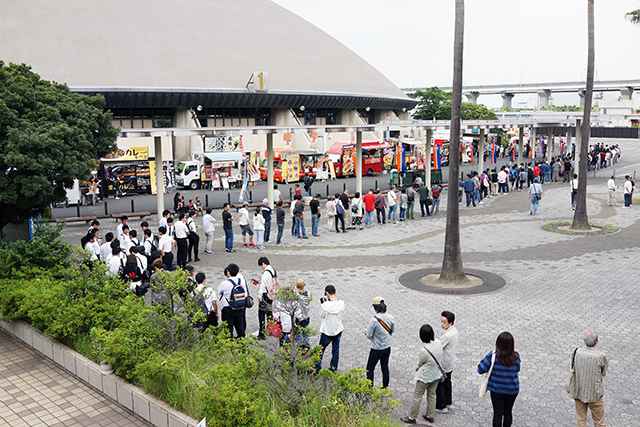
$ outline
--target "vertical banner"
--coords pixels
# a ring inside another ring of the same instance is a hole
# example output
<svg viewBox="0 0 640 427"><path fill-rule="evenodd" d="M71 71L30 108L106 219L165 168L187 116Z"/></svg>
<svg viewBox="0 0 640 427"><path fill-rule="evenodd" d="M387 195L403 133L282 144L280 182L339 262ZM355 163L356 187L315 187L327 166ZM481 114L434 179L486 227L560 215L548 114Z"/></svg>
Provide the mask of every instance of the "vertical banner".
<svg viewBox="0 0 640 427"><path fill-rule="evenodd" d="M334 164L330 159L328 162L329 166L329 170L331 178L332 179L336 179L336 174Z"/></svg>
<svg viewBox="0 0 640 427"><path fill-rule="evenodd" d="M154 161L149 161L150 181L151 189L151 193L154 195L158 194L157 193L156 176L155 178L156 172L156 162ZM163 179L163 195L164 193L165 195L166 191L165 179Z"/></svg>
<svg viewBox="0 0 640 427"><path fill-rule="evenodd" d="M317 150L318 148L318 133L316 132L311 132L313 133L309 133L310 144L310 148L313 150Z"/></svg>
<svg viewBox="0 0 640 427"><path fill-rule="evenodd" d="M249 158L249 163L248 168L250 179L252 182L260 180L259 157L259 152L251 152Z"/></svg>
<svg viewBox="0 0 640 427"><path fill-rule="evenodd" d="M291 150L292 148L292 138L290 133L284 133L283 136L284 149L287 150Z"/></svg>
<svg viewBox="0 0 640 427"><path fill-rule="evenodd" d="M286 155L287 171L286 175L289 182L294 182L300 180L300 156L297 154Z"/></svg>

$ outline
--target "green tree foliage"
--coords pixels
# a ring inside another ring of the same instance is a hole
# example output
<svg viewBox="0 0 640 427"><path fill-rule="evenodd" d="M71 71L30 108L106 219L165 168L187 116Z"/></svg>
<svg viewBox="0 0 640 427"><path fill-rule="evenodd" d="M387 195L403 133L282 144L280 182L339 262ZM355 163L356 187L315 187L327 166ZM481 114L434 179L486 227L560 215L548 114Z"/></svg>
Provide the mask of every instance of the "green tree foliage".
<svg viewBox="0 0 640 427"><path fill-rule="evenodd" d="M635 24L640 24L640 9L638 9L628 13L625 15L627 19L631 22Z"/></svg>
<svg viewBox="0 0 640 427"><path fill-rule="evenodd" d="M443 91L437 87L433 87L422 91L417 91L413 96L419 100L417 111L412 118L418 120L450 120L451 118L451 105L452 93ZM461 103L461 112L462 120L496 120L497 118L494 112L483 104L465 103Z"/></svg>
<svg viewBox="0 0 640 427"><path fill-rule="evenodd" d="M118 131L111 123L111 114L104 111L105 102L103 97L90 97L71 93L67 86L43 80L26 65L11 64L7 66L0 60L0 172L0 213L0 229L10 223L19 223L32 216L48 214L51 203L65 201L65 188L72 187L74 178L85 179L89 177L92 158L102 157L113 150Z"/></svg>

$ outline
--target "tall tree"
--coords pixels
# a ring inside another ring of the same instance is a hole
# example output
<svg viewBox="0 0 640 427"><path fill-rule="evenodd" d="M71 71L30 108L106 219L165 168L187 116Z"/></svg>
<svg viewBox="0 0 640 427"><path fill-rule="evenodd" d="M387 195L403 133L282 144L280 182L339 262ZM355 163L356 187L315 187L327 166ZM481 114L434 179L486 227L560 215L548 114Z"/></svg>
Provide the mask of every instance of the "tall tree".
<svg viewBox="0 0 640 427"><path fill-rule="evenodd" d="M416 113L412 116L416 120L451 120L452 105L451 101L453 93L444 91L436 87L432 87L422 91L416 91L413 96L419 101ZM498 120L494 112L483 104L478 104L463 102L461 104L461 116L462 120Z"/></svg>
<svg viewBox="0 0 640 427"><path fill-rule="evenodd" d="M582 126L582 139L580 149L578 191L576 197L576 204L571 229L576 230L589 230L590 228L587 212L586 200L587 178L587 166L588 158L587 158L590 136L590 119L593 93L594 73L595 52L594 19L594 0L587 0L588 6L588 51L587 76L584 110Z"/></svg>
<svg viewBox="0 0 640 427"><path fill-rule="evenodd" d="M88 179L93 159L101 157L113 150L118 131L111 123L111 114L104 111L105 102L103 97L89 97L72 93L66 85L44 81L26 65L11 64L7 66L0 60L0 213L0 231L6 224L22 222L30 217L49 214L51 203L64 201L66 196L65 188L70 188L75 178Z"/></svg>
<svg viewBox="0 0 640 427"><path fill-rule="evenodd" d="M463 282L468 280L464 272L461 252L459 218L459 207L457 193L457 189L459 165L457 158L460 147L460 131L462 92L464 21L464 0L456 0L455 7L454 67L453 74L453 88L451 114L450 139L450 146L451 158L456 159L449 164L449 194L447 202L447 219L444 252L442 270L439 281L443 283L450 283Z"/></svg>

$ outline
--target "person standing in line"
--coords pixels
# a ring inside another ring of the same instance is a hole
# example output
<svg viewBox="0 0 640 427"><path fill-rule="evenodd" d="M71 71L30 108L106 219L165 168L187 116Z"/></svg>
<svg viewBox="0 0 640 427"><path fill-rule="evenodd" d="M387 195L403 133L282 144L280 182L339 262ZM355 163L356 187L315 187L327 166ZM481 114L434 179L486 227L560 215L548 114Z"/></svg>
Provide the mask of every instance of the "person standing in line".
<svg viewBox="0 0 640 427"><path fill-rule="evenodd" d="M213 245L215 227L214 224L216 221L211 214L213 209L209 208L206 208L206 213L203 217L203 225L205 237L204 248L204 252L208 254L213 254L212 249L212 243Z"/></svg>
<svg viewBox="0 0 640 427"><path fill-rule="evenodd" d="M268 296L268 291L272 281L277 275L276 270L271 266L267 257L260 257L258 260L258 266L262 268L263 271L261 277L258 293L258 315L259 325L258 340L265 340L265 329L266 325L273 315L273 301Z"/></svg>
<svg viewBox="0 0 640 427"><path fill-rule="evenodd" d="M197 226L195 222L195 219L197 215L197 211L192 209L189 213L189 218L186 223L189 230L188 243L189 241L188 256L188 262L191 262L192 259L196 262L200 261L199 254L199 241L200 239L197 233ZM193 258L191 257L193 252Z"/></svg>
<svg viewBox="0 0 640 427"><path fill-rule="evenodd" d="M294 215L294 221L296 222L295 231L295 237L305 239L309 239L306 235L306 227L304 223L304 213L305 207L303 199L301 195L296 195L294 198L295 202Z"/></svg>
<svg viewBox="0 0 640 427"><path fill-rule="evenodd" d="M158 230L160 238L158 244L158 250L160 251L162 258L162 262L166 265L167 269L171 270L173 266L173 261L174 257L172 252L173 240L166 232L166 227L160 226Z"/></svg>
<svg viewBox="0 0 640 427"><path fill-rule="evenodd" d="M233 245L234 237L232 223L233 219L234 219L230 212L230 208L229 203L224 203L223 208L222 216L223 224L223 229L225 233L225 248L226 252L235 252L235 249L233 249Z"/></svg>
<svg viewBox="0 0 640 427"><path fill-rule="evenodd" d="M235 328L237 338L245 337L246 323L245 313L246 307L236 309L230 308L230 303L233 299L232 295L235 287L240 286L244 289L246 298L247 288L246 279L239 272L239 267L235 264L231 262L224 270L224 274L227 279L220 284L218 290L219 299L222 305L221 318L222 322L227 322L227 326L231 337L233 338L233 331Z"/></svg>
<svg viewBox="0 0 640 427"><path fill-rule="evenodd" d="M356 192L354 197L351 201L351 209L352 219L351 228L362 230L363 228L362 222L363 210L363 205L362 200L360 197L360 192Z"/></svg>
<svg viewBox="0 0 640 427"><path fill-rule="evenodd" d="M429 188L425 185L424 185L417 188L417 192L419 196L419 201L422 215L420 216L424 217L426 212L426 217L431 215L429 208L430 203L429 202L429 192L430 194Z"/></svg>
<svg viewBox="0 0 640 427"><path fill-rule="evenodd" d="M256 236L256 247L259 249L264 249L264 239L265 221L262 215L262 211L260 207L257 207L254 214L254 229Z"/></svg>
<svg viewBox="0 0 640 427"><path fill-rule="evenodd" d="M321 313L320 311L321 324L319 329L320 335L319 345L323 348L320 356L320 360L316 366L316 372L320 372L322 359L325 351L329 344L332 344L332 355L330 363L330 370L337 371L339 359L340 340L344 327L342 320L345 307L345 302L337 299L335 286L331 285L326 285L324 295L321 299Z"/></svg>
<svg viewBox="0 0 640 427"><path fill-rule="evenodd" d="M274 202L277 204L278 201L283 201L281 192L280 191L277 184L276 183L273 187L274 189L273 194Z"/></svg>
<svg viewBox="0 0 640 427"><path fill-rule="evenodd" d="M327 224L329 232L335 232L334 227L336 212L336 204L334 196L327 196L327 201L325 207L327 215Z"/></svg>
<svg viewBox="0 0 640 427"><path fill-rule="evenodd" d="M286 213L283 208L283 201L279 200L276 204L276 222L278 229L277 240L276 244L282 244L281 240L282 240L283 231L285 226Z"/></svg>
<svg viewBox="0 0 640 427"><path fill-rule="evenodd" d="M117 239L120 240L120 241L122 245L122 235L124 234L123 230L124 226L128 226L128 217L126 216L122 216L121 219L121 223L117 226L116 233Z"/></svg>
<svg viewBox="0 0 640 427"><path fill-rule="evenodd" d="M396 186L392 186L387 194L387 198L388 214L387 221L391 221L393 215L393 223L395 224L397 223L397 219L396 215L397 211L397 195L395 190Z"/></svg>
<svg viewBox="0 0 640 427"><path fill-rule="evenodd" d="M630 176L626 174L625 178L624 191L624 201L625 203L624 208L630 208L632 204L632 196L634 192L634 186Z"/></svg>
<svg viewBox="0 0 640 427"><path fill-rule="evenodd" d="M575 210L578 188L578 176L577 174L573 174L573 179L570 180L571 194L571 205L573 210Z"/></svg>
<svg viewBox="0 0 640 427"><path fill-rule="evenodd" d="M378 224L386 224L386 214L385 210L386 206L386 198L378 187L376 190L376 215ZM382 223L380 218L382 215Z"/></svg>
<svg viewBox="0 0 640 427"><path fill-rule="evenodd" d="M407 197L407 219L415 219L414 214L415 198L417 195L416 191L414 190L413 186L409 186L406 191Z"/></svg>
<svg viewBox="0 0 640 427"><path fill-rule="evenodd" d="M242 234L242 238L244 247L255 247L255 244L253 242L253 236L254 234L250 226L250 222L249 215L247 207L249 206L249 202L244 202L242 206L238 211L239 221L239 225L241 229ZM247 233L249 236L249 243L247 243L246 238Z"/></svg>
<svg viewBox="0 0 640 427"><path fill-rule="evenodd" d="M309 205L311 213L312 227L312 236L317 237L318 235L318 227L320 220L321 215L320 208L320 200L321 194L316 194L313 200L310 201Z"/></svg>
<svg viewBox="0 0 640 427"><path fill-rule="evenodd" d="M530 215L536 215L538 207L539 201L541 198L543 192L541 184L538 182L539 178L535 176L533 184L529 188L528 193L529 191L529 196L531 208L530 211Z"/></svg>
<svg viewBox="0 0 640 427"><path fill-rule="evenodd" d="M431 212L432 215L436 215L439 211L440 203L440 194L442 190L442 188L440 185L440 181L438 180L437 179L432 187L432 198L433 202ZM488 187L484 187L485 189Z"/></svg>
<svg viewBox="0 0 640 427"><path fill-rule="evenodd" d="M168 228L167 220L170 216L170 214L171 214L169 210L164 210L162 213L162 218L160 218L158 227L163 226L166 228Z"/></svg>
<svg viewBox="0 0 640 427"><path fill-rule="evenodd" d="M512 424L512 409L519 392L519 379L518 375L521 363L519 355L514 349L514 340L512 335L508 332L502 332L497 338L495 351L489 352L479 364L477 370L478 374L485 374L493 366L492 371L487 384L487 390L491 392L491 399L494 413L493 418L493 427L510 427Z"/></svg>
<svg viewBox="0 0 640 427"><path fill-rule="evenodd" d="M406 189L403 189L400 194L399 197L399 210L400 208L399 217L399 221L405 221L406 216L406 212L408 204L408 198L406 194Z"/></svg>
<svg viewBox="0 0 640 427"><path fill-rule="evenodd" d="M294 213L296 205L297 200L296 195L294 195L289 204L290 216L292 224L291 227L291 231L292 237L296 237L296 226L297 222L295 218L295 213Z"/></svg>
<svg viewBox="0 0 640 427"><path fill-rule="evenodd" d="M453 408L452 403L452 389L451 378L455 365L457 348L459 340L459 334L456 327L454 326L455 316L452 312L446 311L441 312L441 326L445 333L438 339L443 347L443 354L442 367L446 375L445 381L438 383L436 391L436 412L446 413L448 410Z"/></svg>
<svg viewBox="0 0 640 427"><path fill-rule="evenodd" d="M577 348L574 352L572 359L572 365L575 371L575 378L576 386L570 395L575 401L575 406L577 421L577 427L585 427L588 409L590 408L593 420L594 427L605 427L603 397L604 393L603 378L606 374L608 367L608 362L604 353L595 349L598 342L598 335L592 331L585 332L584 341L587 348Z"/></svg>
<svg viewBox="0 0 640 427"><path fill-rule="evenodd" d="M179 216L179 221L175 225L175 238L177 246L177 262L178 266L184 269L187 263L188 247L188 237L190 233L186 224L186 216L183 212Z"/></svg>
<svg viewBox="0 0 640 427"><path fill-rule="evenodd" d="M351 220L350 200L349 193L349 192L346 188L342 194L340 194L339 198L345 211L343 215L346 226L349 230L355 228L351 226L352 221Z"/></svg>
<svg viewBox="0 0 640 427"><path fill-rule="evenodd" d="M342 232L346 234L345 225L345 217L347 210L343 204L340 194L336 192L334 201L336 210L335 219L335 227L336 233L340 233L339 225L339 221L342 225Z"/></svg>
<svg viewBox="0 0 640 427"><path fill-rule="evenodd" d="M608 193L608 201L607 206L617 206L617 203L615 199L615 192L617 188L619 188L615 183L615 176L611 176L610 181L609 179L607 183Z"/></svg>
<svg viewBox="0 0 640 427"><path fill-rule="evenodd" d="M264 198L263 201L263 205L261 208L263 217L265 221L264 242L270 242L270 234L272 218L272 210L269 206L268 199Z"/></svg>
<svg viewBox="0 0 640 427"><path fill-rule="evenodd" d="M373 227L373 219L375 208L376 199L373 189L370 189L367 194L363 196L363 200L365 207L365 227Z"/></svg>
<svg viewBox="0 0 640 427"><path fill-rule="evenodd" d="M391 351L391 337L395 330L395 321L392 315L386 313L387 309L383 297L377 297L373 299L373 307L375 311L375 315L370 319L364 334L371 342L371 347L366 366L367 375L367 379L371 381L372 387L374 384L374 371L379 360L383 378L382 381L382 386L387 389L390 381L389 366L389 359Z"/></svg>
<svg viewBox="0 0 640 427"><path fill-rule="evenodd" d="M410 415L401 419L405 424L415 424L419 411L422 398L425 392L427 393L427 408L423 418L430 423L434 422L436 399L436 391L437 385L443 376L440 368L443 357L443 351L440 341L436 340L434 336L434 331L430 325L426 324L421 326L419 334L421 340L424 345L419 352L418 363L415 376L416 384L413 395L413 399L410 411Z"/></svg>

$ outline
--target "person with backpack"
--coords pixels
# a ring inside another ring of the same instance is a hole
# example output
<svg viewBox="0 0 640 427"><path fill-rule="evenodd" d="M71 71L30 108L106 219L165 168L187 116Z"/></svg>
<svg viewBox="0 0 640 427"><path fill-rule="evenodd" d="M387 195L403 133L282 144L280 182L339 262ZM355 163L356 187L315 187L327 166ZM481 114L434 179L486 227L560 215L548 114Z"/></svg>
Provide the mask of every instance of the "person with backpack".
<svg viewBox="0 0 640 427"><path fill-rule="evenodd" d="M432 197L433 203L432 201L431 215L435 215L439 212L440 202L440 192L442 191L442 187L440 185L440 181L436 180L432 187L432 192L431 190Z"/></svg>
<svg viewBox="0 0 640 427"><path fill-rule="evenodd" d="M374 371L378 362L380 362L383 377L382 384L383 388L388 388L390 378L389 369L389 359L391 351L391 337L395 329L395 322L394 317L386 313L387 309L383 297L374 298L372 306L375 311L375 315L370 319L364 334L371 341L371 347L366 366L367 378L374 385Z"/></svg>
<svg viewBox="0 0 640 427"><path fill-rule="evenodd" d="M258 340L265 340L265 329L266 325L273 315L273 301L279 289L279 284L276 271L271 265L267 257L260 257L258 260L258 266L262 268L263 272L261 278L258 293L258 315L259 325Z"/></svg>
<svg viewBox="0 0 640 427"><path fill-rule="evenodd" d="M120 276L122 280L128 283L129 289L138 295L137 289L142 283L142 272L139 267L137 257L133 254L127 255L126 263L121 270Z"/></svg>
<svg viewBox="0 0 640 427"><path fill-rule="evenodd" d="M228 278L219 285L218 290L219 299L222 307L221 312L221 318L222 322L226 322L231 337L233 338L233 331L235 328L237 338L245 337L246 325L245 311L246 309L246 300L248 293L246 280L243 275L239 275L239 268L235 263L230 263L224 270L224 275Z"/></svg>
<svg viewBox="0 0 640 427"><path fill-rule="evenodd" d="M311 195L311 191L312 185L314 181L314 177L310 175L306 175L304 178L304 187L306 194L306 196L310 197Z"/></svg>
<svg viewBox="0 0 640 427"><path fill-rule="evenodd" d="M376 211L376 216L378 224L386 224L386 219L385 215L386 211L386 198L378 187L376 190L376 201L375 205ZM380 215L382 215L382 223L381 220Z"/></svg>
<svg viewBox="0 0 640 427"><path fill-rule="evenodd" d="M206 278L205 273L200 272L195 275L196 288L191 293L192 298L201 311L206 316L206 320L202 323L198 325L202 331L206 330L209 326L218 326L218 310L215 292L210 288L206 286Z"/></svg>

